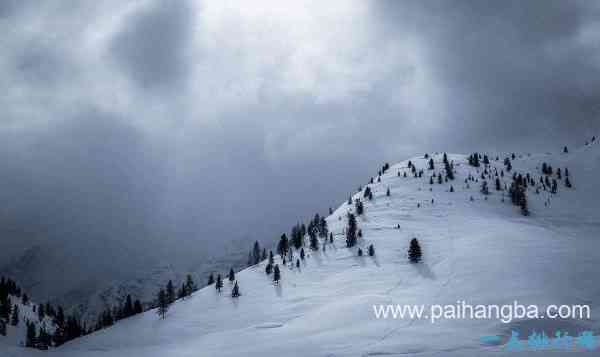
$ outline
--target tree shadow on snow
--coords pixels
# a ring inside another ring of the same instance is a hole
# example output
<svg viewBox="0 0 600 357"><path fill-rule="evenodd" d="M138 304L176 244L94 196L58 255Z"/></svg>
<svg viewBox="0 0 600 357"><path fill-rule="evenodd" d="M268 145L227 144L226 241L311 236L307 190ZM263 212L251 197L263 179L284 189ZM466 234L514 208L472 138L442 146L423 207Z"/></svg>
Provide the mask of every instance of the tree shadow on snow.
<svg viewBox="0 0 600 357"><path fill-rule="evenodd" d="M427 279L432 279L432 280L436 279L436 277L434 273L428 265L422 262L416 264L412 264L416 269L420 275Z"/></svg>

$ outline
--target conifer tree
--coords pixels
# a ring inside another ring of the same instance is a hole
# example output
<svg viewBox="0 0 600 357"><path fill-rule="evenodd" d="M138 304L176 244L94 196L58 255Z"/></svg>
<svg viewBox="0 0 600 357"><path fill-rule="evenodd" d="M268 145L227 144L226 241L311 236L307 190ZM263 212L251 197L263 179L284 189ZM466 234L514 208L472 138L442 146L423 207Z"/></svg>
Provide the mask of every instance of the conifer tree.
<svg viewBox="0 0 600 357"><path fill-rule="evenodd" d="M18 326L19 322L19 308L17 304L15 304L12 310L11 320L10 322L12 326Z"/></svg>
<svg viewBox="0 0 600 357"><path fill-rule="evenodd" d="M359 248L358 251L358 255L359 257L363 256L363 252L361 248Z"/></svg>
<svg viewBox="0 0 600 357"><path fill-rule="evenodd" d="M303 261L305 258L305 253L303 247L300 252L300 257Z"/></svg>
<svg viewBox="0 0 600 357"><path fill-rule="evenodd" d="M280 256L282 256L288 251L289 247L289 241L285 233L280 237L280 240L277 247L277 251Z"/></svg>
<svg viewBox="0 0 600 357"><path fill-rule="evenodd" d="M487 195L489 194L489 190L488 186L487 181L484 180L482 183L481 188L481 193L485 195Z"/></svg>
<svg viewBox="0 0 600 357"><path fill-rule="evenodd" d="M175 300L175 290L173 284L171 280L169 280L166 286L166 290L165 291L167 300L169 304L172 304Z"/></svg>
<svg viewBox="0 0 600 357"><path fill-rule="evenodd" d="M375 252L373 244L370 244L368 250L369 257L370 256L374 256L375 254Z"/></svg>
<svg viewBox="0 0 600 357"><path fill-rule="evenodd" d="M361 202L358 198L355 202L355 207L357 216L358 215L362 215L364 212L364 207L362 201Z"/></svg>
<svg viewBox="0 0 600 357"><path fill-rule="evenodd" d="M281 278L279 266L277 265L275 265L274 269L274 273L273 280L275 285L278 285Z"/></svg>
<svg viewBox="0 0 600 357"><path fill-rule="evenodd" d="M136 299L134 303L134 314L139 314L143 312L143 308L141 303L140 300Z"/></svg>
<svg viewBox="0 0 600 357"><path fill-rule="evenodd" d="M450 187L450 192L454 192L454 189L452 185Z"/></svg>
<svg viewBox="0 0 600 357"><path fill-rule="evenodd" d="M235 274L233 268L231 268L228 275L228 279L231 283L232 282L235 280Z"/></svg>
<svg viewBox="0 0 600 357"><path fill-rule="evenodd" d="M26 341L25 346L31 348L35 347L37 340L37 334L35 326L32 322L27 322L26 327Z"/></svg>
<svg viewBox="0 0 600 357"><path fill-rule="evenodd" d="M357 238L357 224L355 216L351 213L349 213L348 216L348 225L346 233L346 239L347 247L352 247L356 244Z"/></svg>
<svg viewBox="0 0 600 357"><path fill-rule="evenodd" d="M417 239L413 238L410 243L410 246L408 252L408 256L411 263L417 263L421 261L422 257L422 253L421 248Z"/></svg>
<svg viewBox="0 0 600 357"><path fill-rule="evenodd" d="M329 238L329 242L332 243L333 243L333 235L330 231Z"/></svg>
<svg viewBox="0 0 600 357"><path fill-rule="evenodd" d="M217 277L215 287L217 291L218 292L220 293L223 286L223 282L220 274L218 274Z"/></svg>
<svg viewBox="0 0 600 357"><path fill-rule="evenodd" d="M300 259L297 259L296 264L296 268L300 268Z"/></svg>
<svg viewBox="0 0 600 357"><path fill-rule="evenodd" d="M567 188L571 188L572 186L571 181L570 183L569 177L566 177L565 180L565 185Z"/></svg>
<svg viewBox="0 0 600 357"><path fill-rule="evenodd" d="M7 332L6 324L4 320L5 319L0 319L0 336L6 336Z"/></svg>
<svg viewBox="0 0 600 357"><path fill-rule="evenodd" d="M184 285L185 292L185 296L190 296L197 288L195 283L191 274L187 274L186 279L186 281Z"/></svg>
<svg viewBox="0 0 600 357"><path fill-rule="evenodd" d="M239 287L237 281L236 281L232 290L232 292L231 294L233 298L236 298L240 296Z"/></svg>
<svg viewBox="0 0 600 357"><path fill-rule="evenodd" d="M134 309L132 301L131 296L129 293L126 297L126 301L124 305L123 312L124 317L127 317L125 318L132 316L134 313Z"/></svg>
<svg viewBox="0 0 600 357"><path fill-rule="evenodd" d="M169 307L168 297L166 292L162 287L159 291L157 299L157 303L158 307L157 312L161 319L165 319L167 311L168 311Z"/></svg>
<svg viewBox="0 0 600 357"><path fill-rule="evenodd" d="M253 260L253 265L255 265L259 263L260 261L261 252L260 245L258 241L255 241L253 248L252 254Z"/></svg>
<svg viewBox="0 0 600 357"><path fill-rule="evenodd" d="M564 146L563 153L568 153L568 149L567 146Z"/></svg>
<svg viewBox="0 0 600 357"><path fill-rule="evenodd" d="M268 263L265 268L265 271L266 275L270 275L272 271L273 265L270 263Z"/></svg>
<svg viewBox="0 0 600 357"><path fill-rule="evenodd" d="M390 197L391 194L390 189L388 186L386 193L386 196L389 197Z"/></svg>
<svg viewBox="0 0 600 357"><path fill-rule="evenodd" d="M270 265L274 264L274 258L273 253L271 250L269 253L268 264L272 264Z"/></svg>
<svg viewBox="0 0 600 357"><path fill-rule="evenodd" d="M208 280L207 286L208 285L212 285L214 282L214 277L212 273L210 273Z"/></svg>
<svg viewBox="0 0 600 357"><path fill-rule="evenodd" d="M434 170L434 162L432 157L429 161L428 165L428 169L430 170Z"/></svg>

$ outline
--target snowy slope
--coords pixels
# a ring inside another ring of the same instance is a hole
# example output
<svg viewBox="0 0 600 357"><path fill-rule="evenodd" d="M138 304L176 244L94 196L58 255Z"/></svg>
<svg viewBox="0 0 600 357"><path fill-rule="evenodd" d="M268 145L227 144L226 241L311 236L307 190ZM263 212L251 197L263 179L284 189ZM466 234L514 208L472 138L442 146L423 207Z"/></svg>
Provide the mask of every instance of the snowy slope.
<svg viewBox="0 0 600 357"><path fill-rule="evenodd" d="M152 311L122 321L110 328L68 343L49 354L68 357L236 356L297 356L452 355L456 356L511 355L500 346L481 344L481 335L510 335L511 329L556 331L557 327L574 335L586 328L600 335L600 325L595 315L599 309L600 287L596 282L600 267L600 212L599 208L600 144L573 150L568 154L557 153L522 156L513 161L513 171L540 174L539 168L544 160L554 167L568 167L574 187L568 190L560 182L558 194L527 192L531 216L523 217L519 210L490 185L491 193L486 201L473 182L468 189L463 180L470 174L478 176L478 169L468 166L464 155L448 155L456 164L456 179L449 183L430 185L426 159L413 157L412 162L426 171L422 178L398 177L397 172L407 170L407 160L392 166L378 183L372 185L374 200L365 202L365 214L357 220L365 236L358 246L375 245L376 257L357 257L356 248L346 249L343 233L346 212L353 207L343 203L327 220L336 241L324 251L312 252L299 269L283 267L281 283L276 287L264 272L265 262L237 274L242 295L239 299L231 299L229 282L219 296L212 287L200 290L187 300L174 303L163 321ZM524 304L591 304L593 319L560 321L526 320L505 324L497 320L438 320L434 325L428 320L375 319L372 304L454 304L460 299L475 304L507 304L516 300ZM409 240L418 237L424 252L423 264L410 264L406 257ZM5 351L7 356L27 356L38 352L12 348ZM492 160L492 166L500 169L506 153L499 153L500 161ZM443 167L440 155L435 155L436 173ZM392 197L384 195L388 186ZM448 192L451 183L456 192Z"/></svg>

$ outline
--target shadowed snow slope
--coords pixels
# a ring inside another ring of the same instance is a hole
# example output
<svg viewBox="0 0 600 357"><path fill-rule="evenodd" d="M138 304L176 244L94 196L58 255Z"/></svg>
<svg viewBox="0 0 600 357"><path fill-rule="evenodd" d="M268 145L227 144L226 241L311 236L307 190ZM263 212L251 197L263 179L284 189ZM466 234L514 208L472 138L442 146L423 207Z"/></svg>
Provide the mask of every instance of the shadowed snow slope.
<svg viewBox="0 0 600 357"><path fill-rule="evenodd" d="M481 335L501 335L504 342L512 329L519 329L525 336L531 329L544 330L549 334L560 328L574 334L588 328L599 334L600 327L595 316L600 298L600 285L596 283L600 265L600 216L599 209L600 145L590 145L565 154L519 155L512 161L513 171L501 179L509 185L512 172L533 174L539 180L542 161L557 169L568 167L573 188L565 188L563 176L554 195L546 191L536 194L532 186L528 190L530 216L525 218L504 194L490 181L490 194L486 200L480 192L481 169L468 166L464 155L448 155L455 162L456 180L446 183L428 183L431 173L424 158L410 159L424 174L422 178L414 178L407 168L407 161L392 165L379 183L371 184L374 200L365 202L365 213L357 219L364 236L356 248L345 248L346 212L354 207L344 203L326 220L336 239L323 250L309 251L300 268L282 267L282 282L276 287L265 273L265 262L237 273L242 297L230 298L231 285L227 281L221 295L211 286L198 291L188 300L175 302L163 321L152 311L124 320L112 327L71 342L48 354L68 357L241 356L305 356L440 355L473 356L510 354L500 345L485 345L480 342ZM524 320L503 323L498 320L445 320L375 319L372 304L455 304L460 299L472 304L511 304L515 299L524 304L591 304L593 319L564 321ZM410 264L406 258L409 242L415 236L421 243L425 259L419 264ZM492 168L503 169L504 153L490 155ZM375 246L376 256L357 257L358 246L365 250L370 243ZM33 351L11 348L7 356L36 355ZM443 172L442 155L434 155L436 173ZM465 184L465 179L470 173L480 181ZM408 178L396 175L408 171ZM389 186L392 196L385 196ZM448 192L451 184L456 192Z"/></svg>

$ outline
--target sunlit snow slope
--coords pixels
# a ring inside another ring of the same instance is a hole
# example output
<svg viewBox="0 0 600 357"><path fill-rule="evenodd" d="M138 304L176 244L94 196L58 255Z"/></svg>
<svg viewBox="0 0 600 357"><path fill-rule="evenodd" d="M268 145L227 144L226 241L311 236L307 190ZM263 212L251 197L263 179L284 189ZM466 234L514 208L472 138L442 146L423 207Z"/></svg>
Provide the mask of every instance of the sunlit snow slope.
<svg viewBox="0 0 600 357"><path fill-rule="evenodd" d="M596 314L600 312L600 285L597 278L600 269L600 144L572 150L569 154L558 153L534 155L518 154L513 163L513 172L532 173L538 180L542 161L563 169L568 167L574 188L568 190L560 180L558 194L528 192L530 216L526 217L496 190L492 181L487 201L479 191L479 183L471 182L468 189L464 181L469 172L478 178L482 169L468 166L464 155L448 155L455 162L456 180L447 183L430 185L426 159L419 157L410 160L425 172L422 178L396 176L406 170L408 160L391 166L379 183L371 184L375 199L365 202L365 214L357 219L364 236L358 246L375 245L376 256L357 257L357 248L347 249L342 232L346 225L346 212L354 207L344 203L327 219L336 241L324 251L310 252L300 269L283 267L281 284L274 287L271 276L265 275L265 262L237 274L242 296L236 299L230 297L230 283L225 281L225 290L218 295L213 286L202 289L185 301L175 302L164 321L152 311L122 321L113 327L72 342L48 354L71 357L236 356L296 356L439 355L472 356L513 354L504 351L502 345L487 345L480 342L481 335L499 335L507 337L512 329L519 329L524 335L533 329L554 333L555 329L568 330L573 335L585 329L600 333ZM496 320L439 320L432 324L429 320L375 319L372 304L455 304L458 299L474 304L508 304L516 300L524 304L592 304L592 319L563 321L535 320L516 321L506 324ZM408 243L414 236L422 243L424 262L412 265L407 259ZM492 167L504 168L502 161L506 153L489 153ZM7 356L39 353L12 348ZM442 172L442 155L434 155L436 172ZM384 195L389 186L392 197ZM510 173L502 181L510 183ZM451 184L456 192L448 192Z"/></svg>

